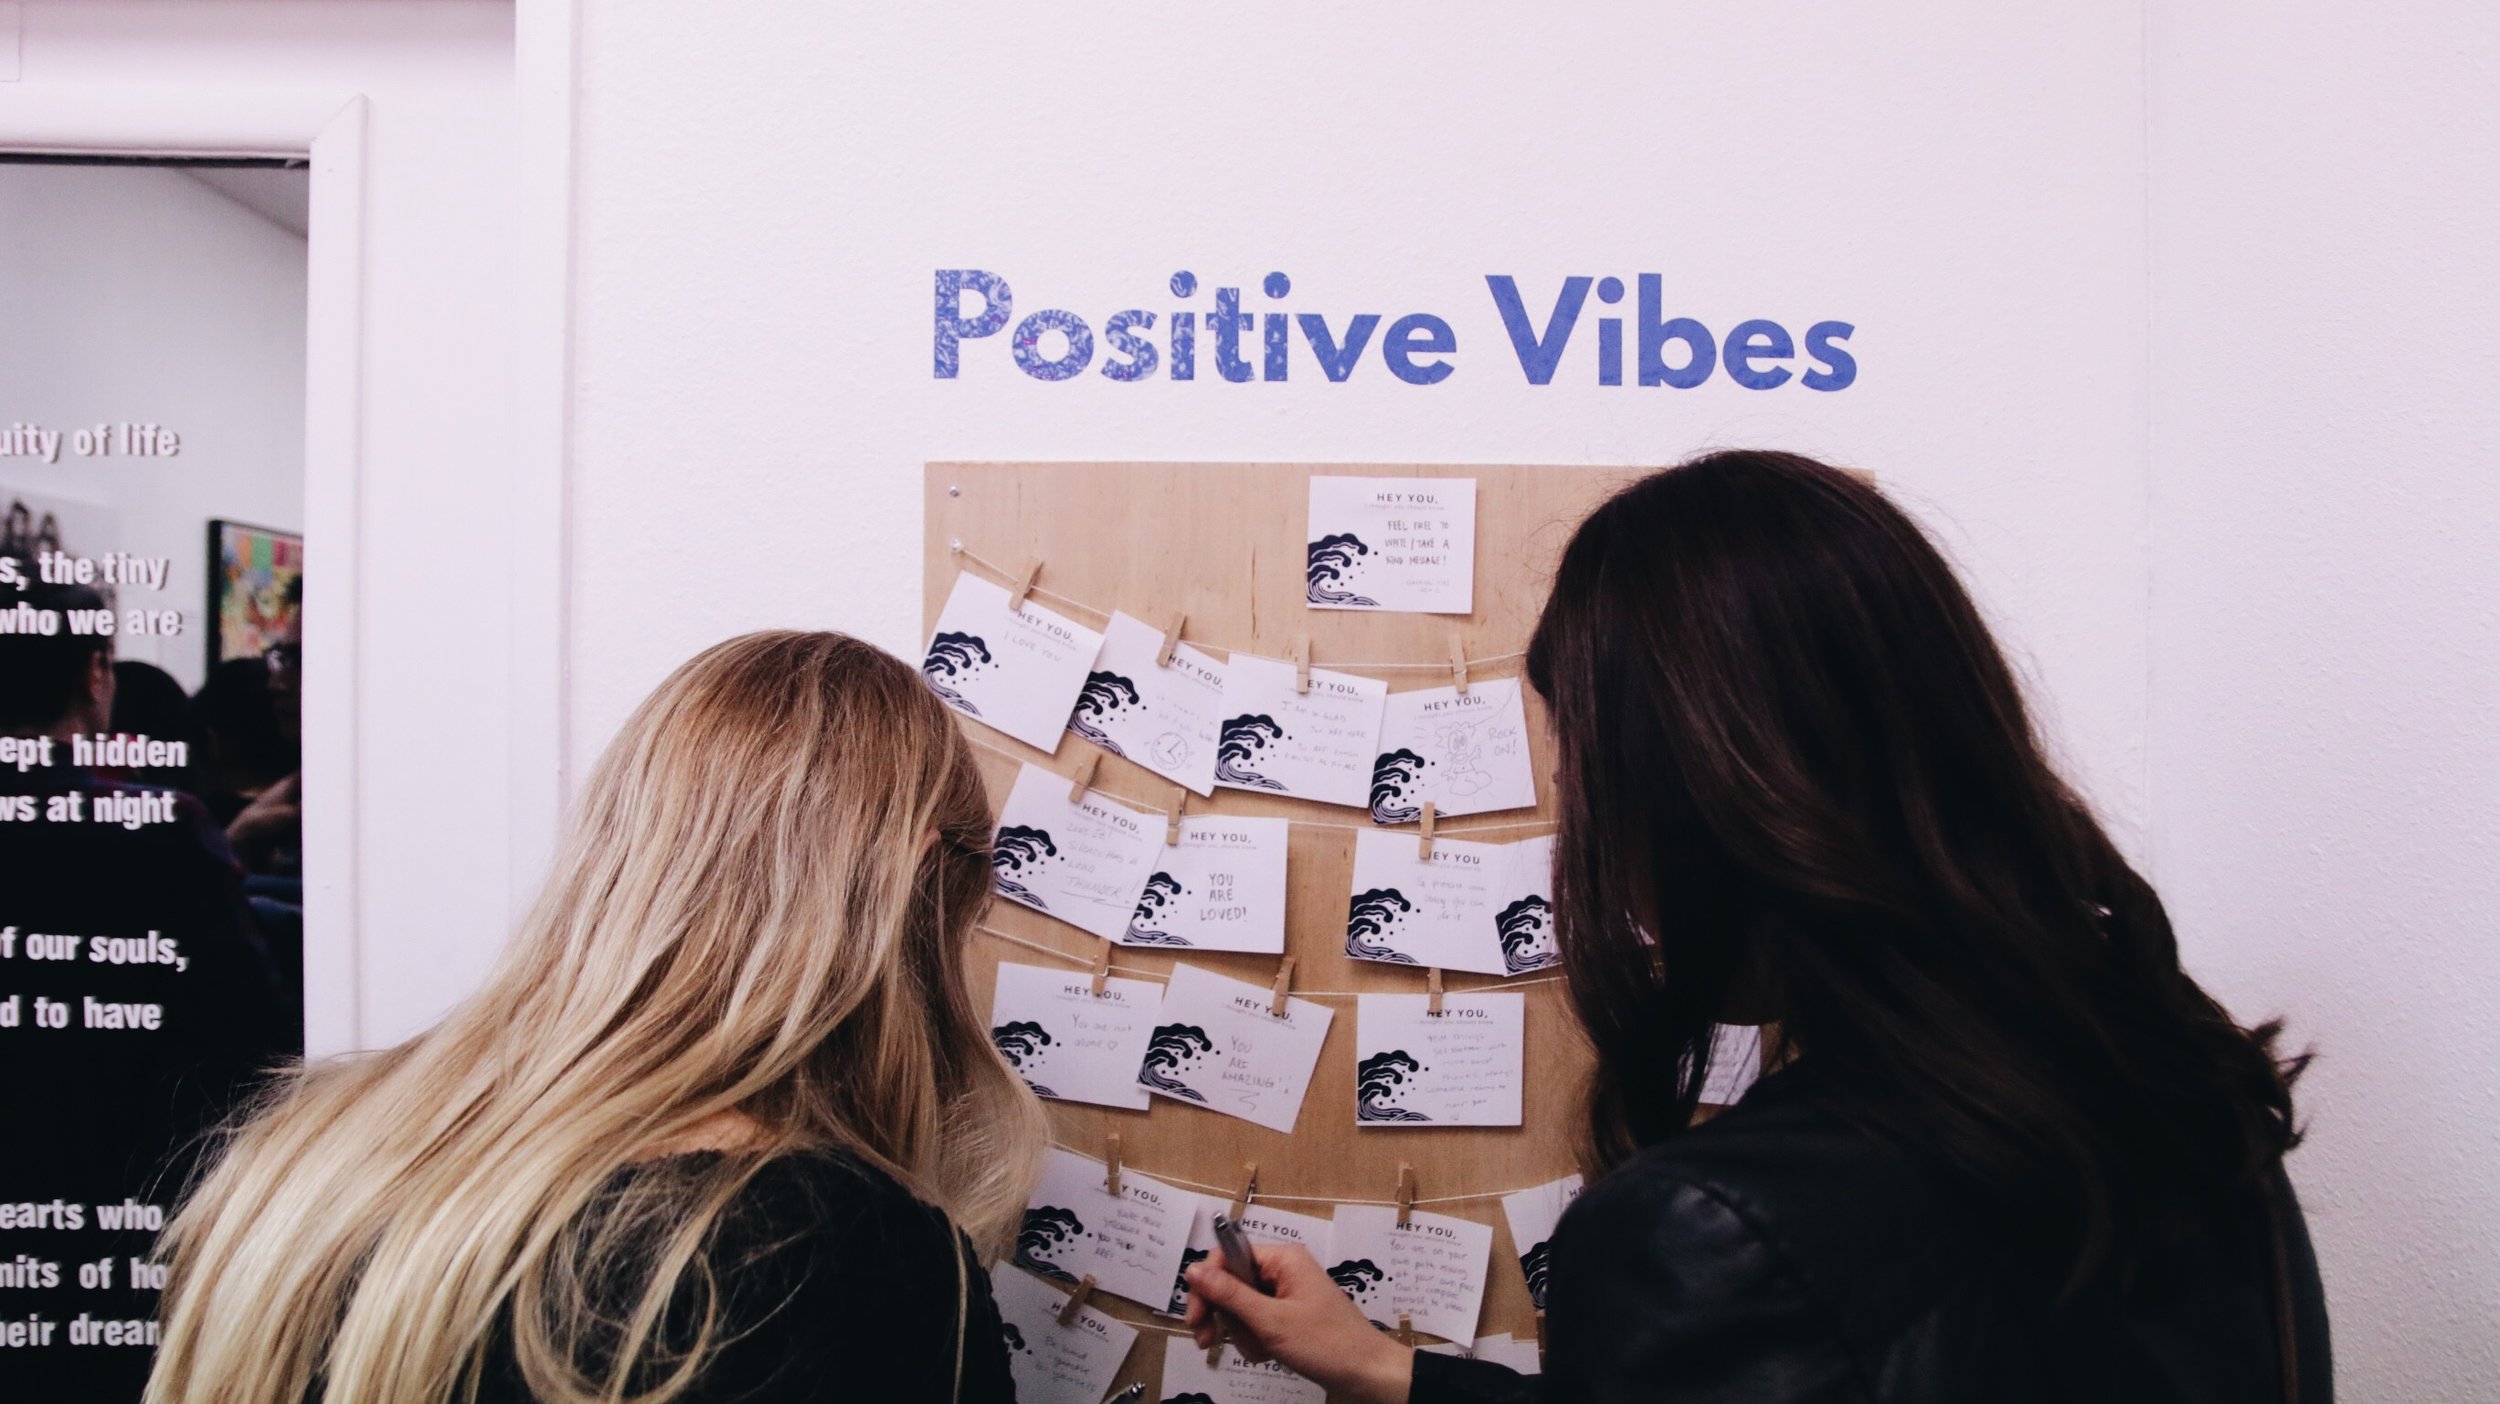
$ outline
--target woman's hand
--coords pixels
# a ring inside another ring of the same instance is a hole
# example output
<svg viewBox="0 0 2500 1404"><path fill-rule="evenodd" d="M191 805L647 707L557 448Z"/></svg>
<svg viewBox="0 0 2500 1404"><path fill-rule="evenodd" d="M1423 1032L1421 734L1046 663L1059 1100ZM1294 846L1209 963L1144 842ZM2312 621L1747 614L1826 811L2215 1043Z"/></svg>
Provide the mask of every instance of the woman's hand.
<svg viewBox="0 0 2500 1404"><path fill-rule="evenodd" d="M1220 1262L1210 1260L1194 1265L1186 1275L1190 1290L1185 1319L1201 1348L1211 1348L1218 1340L1218 1311L1231 1328L1225 1335L1249 1361L1276 1360L1353 1404L1407 1404L1414 1352L1376 1328L1307 1252L1299 1246L1253 1244L1259 1270L1274 1294L1268 1296L1226 1272Z"/></svg>

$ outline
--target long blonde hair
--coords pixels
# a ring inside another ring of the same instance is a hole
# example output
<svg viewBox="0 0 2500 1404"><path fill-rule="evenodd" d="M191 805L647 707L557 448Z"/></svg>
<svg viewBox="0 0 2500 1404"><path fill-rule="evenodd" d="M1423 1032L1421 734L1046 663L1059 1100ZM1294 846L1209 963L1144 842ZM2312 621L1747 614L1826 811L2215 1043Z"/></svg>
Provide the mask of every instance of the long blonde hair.
<svg viewBox="0 0 2500 1404"><path fill-rule="evenodd" d="M991 1253L1011 1240L1045 1134L1039 1106L989 1044L964 984L964 944L989 895L989 816L980 775L950 715L905 662L839 634L780 632L731 639L683 665L638 709L600 761L551 879L486 985L432 1030L394 1049L304 1070L244 1124L170 1229L172 1276L149 1404L389 1404L469 1399L477 1389L485 1341L507 1327L526 1383L541 1400L666 1400L696 1381L715 1332L708 1304L692 1346L661 1339L673 1292L710 1300L704 1241L741 1187L774 1154L834 1148L878 1168L948 1213ZM671 1203L633 1207L640 1235L600 1227L603 1184L623 1165L657 1157L727 1112L754 1122L755 1144L664 1178ZM623 1255L638 1272L639 1299L620 1321L584 1268ZM604 1364L580 1364L593 1337Z"/></svg>

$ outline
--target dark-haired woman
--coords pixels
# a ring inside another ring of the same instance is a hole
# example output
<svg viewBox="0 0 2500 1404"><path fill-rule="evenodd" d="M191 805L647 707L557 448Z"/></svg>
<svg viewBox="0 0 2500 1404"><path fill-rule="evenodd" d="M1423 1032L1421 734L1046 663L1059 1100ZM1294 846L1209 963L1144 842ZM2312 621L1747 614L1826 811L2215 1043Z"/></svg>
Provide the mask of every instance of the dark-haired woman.
<svg viewBox="0 0 2500 1404"><path fill-rule="evenodd" d="M1598 1055L1589 1111L1592 1180L1551 1245L1545 1376L1533 1381L1488 1364L1415 1353L1373 1330L1303 1251L1262 1247L1263 1297L1210 1263L1193 1268L1192 1325L1209 1341L1220 1309L1248 1345L1365 1404L1527 1398L1776 1404L1935 1401L2324 1404L2332 1398L2325 1316L2314 1259L2280 1162L2297 1140L2288 1089L2301 1061L2276 1054L2274 1025L2244 1029L2183 971L2164 907L2045 758L2013 677L1967 595L1920 529L1864 480L1792 454L1713 454L1637 482L1597 510L1569 542L1528 658L1560 739L1557 919L1570 991ZM1775 1022L1785 1057L1735 1108L1695 1124L1714 1022Z"/></svg>

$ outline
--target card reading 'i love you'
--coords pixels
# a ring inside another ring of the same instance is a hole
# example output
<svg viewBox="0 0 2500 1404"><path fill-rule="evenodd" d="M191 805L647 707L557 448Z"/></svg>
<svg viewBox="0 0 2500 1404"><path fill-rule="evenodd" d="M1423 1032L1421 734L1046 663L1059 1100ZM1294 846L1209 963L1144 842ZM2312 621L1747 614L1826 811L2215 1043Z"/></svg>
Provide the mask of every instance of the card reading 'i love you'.
<svg viewBox="0 0 2500 1404"><path fill-rule="evenodd" d="M1047 753L1055 753L1073 707L1104 642L1104 636L1031 601L1011 609L1007 588L965 571L959 575L940 614L920 671L929 685L951 708Z"/></svg>

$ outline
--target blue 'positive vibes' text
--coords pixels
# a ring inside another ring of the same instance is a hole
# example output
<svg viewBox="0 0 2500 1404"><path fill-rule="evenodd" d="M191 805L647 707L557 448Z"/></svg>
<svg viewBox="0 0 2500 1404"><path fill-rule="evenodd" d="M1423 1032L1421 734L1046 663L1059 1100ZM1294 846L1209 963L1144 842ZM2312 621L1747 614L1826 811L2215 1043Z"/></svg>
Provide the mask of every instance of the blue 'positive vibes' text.
<svg viewBox="0 0 2500 1404"><path fill-rule="evenodd" d="M1003 277L978 269L941 269L934 281L933 372L939 380L958 377L964 344L1001 335L1017 368L1038 381L1065 381L1092 369L1114 381L1199 379L1202 349L1209 377L1237 383L1287 381L1300 360L1332 383L1346 382L1376 345L1376 358L1396 380L1423 387L1451 377L1459 342L1450 321L1429 313L1410 313L1385 322L1382 313L1357 313L1333 324L1324 314L1257 305L1246 311L1241 287L1215 287L1208 308L1116 310L1102 323L1099 349L1094 326L1073 312L1050 307L1016 319L1012 289ZM1629 316L1596 313L1596 384L1637 385L1693 389L1720 372L1746 390L1774 390L1792 382L1824 393L1846 389L1857 377L1857 360L1844 344L1856 328L1846 321L1813 322L1799 336L1771 319L1742 320L1719 334L1697 319L1667 313L1662 275L1638 274ZM1567 276L1552 304L1532 310L1509 274L1484 279L1519 369L1529 385L1550 385L1585 313L1624 303L1628 286L1620 277ZM1288 275L1271 271L1259 289L1268 303L1282 302L1292 291ZM1195 274L1181 270L1168 280L1174 299L1192 300L1200 289ZM1634 328L1627 354L1626 321Z"/></svg>

